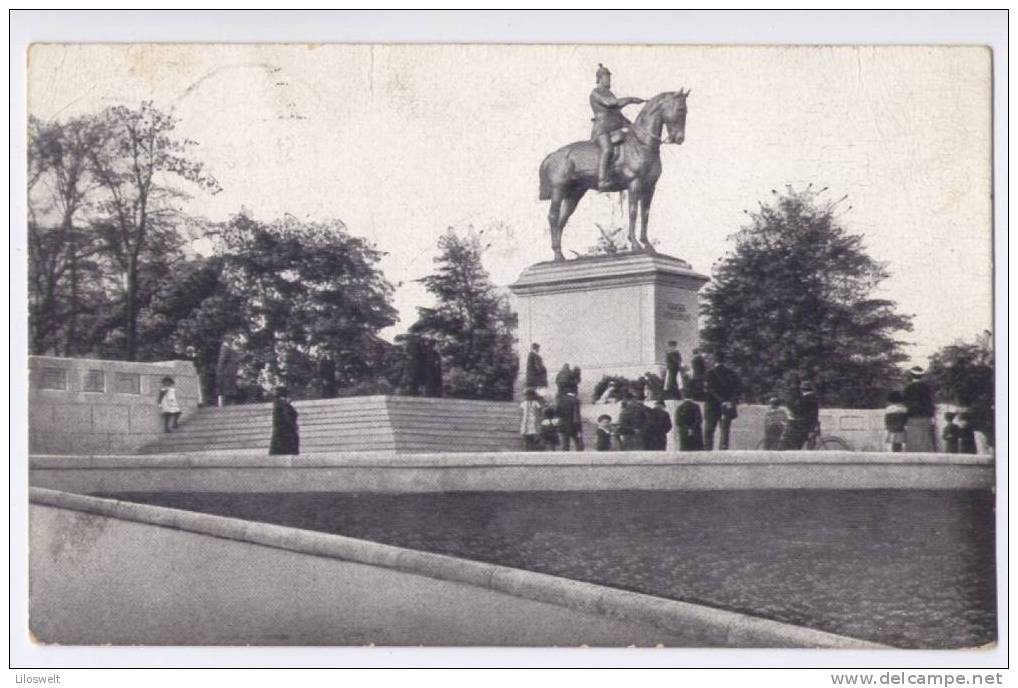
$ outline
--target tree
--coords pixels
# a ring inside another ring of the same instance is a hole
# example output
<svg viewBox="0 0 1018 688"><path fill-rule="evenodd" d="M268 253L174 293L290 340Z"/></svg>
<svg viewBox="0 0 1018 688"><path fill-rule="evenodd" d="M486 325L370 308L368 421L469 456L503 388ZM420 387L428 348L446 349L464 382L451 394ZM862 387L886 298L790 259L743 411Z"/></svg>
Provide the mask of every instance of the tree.
<svg viewBox="0 0 1018 688"><path fill-rule="evenodd" d="M972 425L974 429L984 433L990 445L994 444L995 375L992 335L986 330L971 343L960 341L942 348L930 358L927 377L936 394L939 401L966 407L972 418Z"/></svg>
<svg viewBox="0 0 1018 688"><path fill-rule="evenodd" d="M195 142L173 137L177 121L174 117L155 108L151 102L144 102L136 109L119 106L108 108L97 120L102 132L99 144L89 150L90 171L105 194L96 205L105 218L98 226L107 252L121 272L123 284L123 303L124 357L133 361L138 353L138 318L144 302L139 298L145 276L142 272L147 264L160 264L166 245L173 246L182 215L176 204L188 195L175 185L186 182L211 192L219 191L218 183L203 170L202 164L189 158Z"/></svg>
<svg viewBox="0 0 1018 688"><path fill-rule="evenodd" d="M444 373L444 394L451 397L503 400L512 399L518 364L517 356L514 350L516 317L509 307L507 297L496 290L482 264L482 256L486 248L481 241L482 232L469 231L462 236L450 227L438 242L439 254L435 259L436 271L421 280L437 301L433 308L419 308L419 319L410 330L434 338L441 353Z"/></svg>
<svg viewBox="0 0 1018 688"><path fill-rule="evenodd" d="M816 384L826 405L849 407L875 407L882 404L888 387L900 378L899 364L906 360L896 333L912 330L911 317L897 313L893 302L871 296L888 274L886 267L866 254L861 236L849 234L834 215L839 202L821 202L822 192L789 190L784 194L774 192L773 202L750 214L750 223L731 237L735 248L714 266L712 281L704 291L702 346L707 352L725 351L727 362L742 375L746 401L762 402L805 379Z"/></svg>
<svg viewBox="0 0 1018 688"><path fill-rule="evenodd" d="M105 295L99 288L99 267L94 258L99 248L94 234L88 230L84 212L96 185L88 167L90 154L100 143L102 130L94 117L84 116L65 122L46 122L30 117L28 144L28 229L30 350L37 354L51 352L67 355L90 350L91 337L79 333L79 323L83 315L95 315L105 304Z"/></svg>
<svg viewBox="0 0 1018 688"><path fill-rule="evenodd" d="M196 268L178 287L170 287L154 301L152 326L169 325L180 311L190 312L177 320L170 342L178 350L193 346L206 365L214 365L220 342L228 331L239 334L244 339L241 384L254 391L285 383L296 399L320 395L319 373L322 361L328 358L335 367L336 383L347 388L374 377L377 361L386 354L376 332L395 323L397 315L391 304L393 288L376 265L383 254L363 239L350 235L342 221L302 222L291 216L266 224L241 213L214 230L215 254Z"/></svg>

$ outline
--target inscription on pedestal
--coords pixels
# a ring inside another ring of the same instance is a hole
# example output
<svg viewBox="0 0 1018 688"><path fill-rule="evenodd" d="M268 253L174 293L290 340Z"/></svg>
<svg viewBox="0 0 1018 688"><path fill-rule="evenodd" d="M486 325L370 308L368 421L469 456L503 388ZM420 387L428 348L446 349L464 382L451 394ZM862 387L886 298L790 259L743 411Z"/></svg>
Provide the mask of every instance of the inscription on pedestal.
<svg viewBox="0 0 1018 688"><path fill-rule="evenodd" d="M683 303L675 302L669 302L665 304L662 315L666 319L675 321L688 322L691 318L689 311Z"/></svg>

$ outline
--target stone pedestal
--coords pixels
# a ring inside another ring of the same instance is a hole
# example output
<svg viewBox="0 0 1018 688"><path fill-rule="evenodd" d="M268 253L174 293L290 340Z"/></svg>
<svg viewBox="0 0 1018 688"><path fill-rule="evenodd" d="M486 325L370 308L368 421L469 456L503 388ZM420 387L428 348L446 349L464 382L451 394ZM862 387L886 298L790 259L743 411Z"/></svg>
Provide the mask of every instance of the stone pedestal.
<svg viewBox="0 0 1018 688"><path fill-rule="evenodd" d="M649 371L663 375L667 341L676 340L686 366L698 341L698 291L709 279L695 272L685 261L665 255L638 253L539 263L528 267L509 288L513 296L513 306L519 318L518 345L521 357L517 391L522 391L526 359L532 343L539 342L552 389L555 376L564 363L582 368L580 395L582 403L590 403L594 387L604 375L612 374L635 378Z"/></svg>

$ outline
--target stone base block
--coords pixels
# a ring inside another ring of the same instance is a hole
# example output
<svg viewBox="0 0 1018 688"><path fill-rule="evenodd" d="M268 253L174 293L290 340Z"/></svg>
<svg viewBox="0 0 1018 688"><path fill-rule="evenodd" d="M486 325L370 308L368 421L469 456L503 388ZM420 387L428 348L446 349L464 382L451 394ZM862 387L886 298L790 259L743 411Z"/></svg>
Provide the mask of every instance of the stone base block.
<svg viewBox="0 0 1018 688"><path fill-rule="evenodd" d="M675 340L686 363L698 343L698 291L709 279L694 271L686 261L660 254L634 253L536 264L527 268L510 288L514 307L519 317L519 349L521 357L518 391L522 390L526 359L532 343L539 343L553 390L555 375L565 363L582 369L580 397L589 402L594 387L604 375L622 375L635 378L647 372L663 372L667 341Z"/></svg>

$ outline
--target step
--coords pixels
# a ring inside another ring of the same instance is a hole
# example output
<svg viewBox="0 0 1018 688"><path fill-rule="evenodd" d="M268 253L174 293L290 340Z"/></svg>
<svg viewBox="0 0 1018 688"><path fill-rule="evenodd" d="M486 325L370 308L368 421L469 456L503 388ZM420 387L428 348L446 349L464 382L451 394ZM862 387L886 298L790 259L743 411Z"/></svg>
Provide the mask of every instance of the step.
<svg viewBox="0 0 1018 688"><path fill-rule="evenodd" d="M329 418L297 419L300 429L325 427L366 428L381 426L412 427L422 426L461 429L479 428L490 429L517 428L519 423L518 419L457 417L449 419L430 417L394 418L387 416L359 417L349 417L340 416ZM262 422L254 422L233 424L221 423L214 424L189 422L181 424L180 432L207 434L238 431L271 430L271 420L267 419Z"/></svg>

